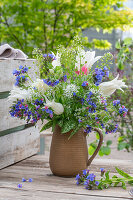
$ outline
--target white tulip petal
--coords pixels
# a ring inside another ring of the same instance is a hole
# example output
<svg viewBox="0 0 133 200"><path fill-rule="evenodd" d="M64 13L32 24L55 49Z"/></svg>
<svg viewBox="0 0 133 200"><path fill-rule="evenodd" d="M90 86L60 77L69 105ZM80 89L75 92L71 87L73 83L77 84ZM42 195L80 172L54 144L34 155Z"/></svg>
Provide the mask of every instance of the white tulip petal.
<svg viewBox="0 0 133 200"><path fill-rule="evenodd" d="M93 52L89 51L85 52L84 50L80 50L80 52L76 57L75 69L76 67L79 71L82 65L83 67L84 64L88 64L86 65L87 69L91 68L94 63L102 57L103 56L97 56L95 59L95 51L91 51Z"/></svg>
<svg viewBox="0 0 133 200"><path fill-rule="evenodd" d="M49 90L49 86L45 83L44 82L42 79L38 79L30 86L37 88L38 91L41 92L45 92L48 88Z"/></svg>
<svg viewBox="0 0 133 200"><path fill-rule="evenodd" d="M99 60L102 56L98 56L94 58L94 60L93 64Z"/></svg>
<svg viewBox="0 0 133 200"><path fill-rule="evenodd" d="M15 101L24 99L24 100L28 99L26 100L31 99L32 95L32 93L33 93L31 89L25 90L27 89L20 89L19 87L15 87L15 85L12 90L10 92L10 96L8 97L8 101Z"/></svg>
<svg viewBox="0 0 133 200"><path fill-rule="evenodd" d="M46 101L46 102L45 106L50 107L52 108L54 113L57 115L59 115L63 113L64 112L64 108L62 104L61 103L57 103L53 100L54 101L49 101L46 96L44 96Z"/></svg>
<svg viewBox="0 0 133 200"><path fill-rule="evenodd" d="M62 56L57 52L56 57L53 52L53 54L56 58L56 59L52 61L53 68L56 68L56 66L61 66L60 60L60 56Z"/></svg>
<svg viewBox="0 0 133 200"><path fill-rule="evenodd" d="M119 74L118 74L116 78L111 81L101 83L99 86L99 88L103 96L109 96L113 94L116 90L117 89L119 89L123 91L122 88L123 87L127 87L124 82L121 81L123 80L118 80Z"/></svg>

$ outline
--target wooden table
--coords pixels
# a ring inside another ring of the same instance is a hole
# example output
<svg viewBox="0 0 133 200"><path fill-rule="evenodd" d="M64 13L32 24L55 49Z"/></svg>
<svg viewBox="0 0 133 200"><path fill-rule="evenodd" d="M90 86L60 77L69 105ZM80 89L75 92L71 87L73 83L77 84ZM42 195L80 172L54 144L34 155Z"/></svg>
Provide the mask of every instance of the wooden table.
<svg viewBox="0 0 133 200"><path fill-rule="evenodd" d="M123 190L121 187L111 188L104 190L89 190L84 189L84 186L76 186L74 178L66 178L58 177L51 175L51 172L49 168L48 160L48 156L42 155L35 155L14 165L8 167L0 170L0 200L58 200L99 200L114 200L129 199L133 199L129 194L129 190L131 189L131 185L127 187L127 190ZM100 167L104 167L106 170L110 169L110 172L114 174L115 170L114 166L117 166L129 173L133 175L133 162L129 160L130 161L125 161L109 159L95 159L89 169L98 175L100 171ZM34 182L20 182L23 177L27 179L32 178ZM19 189L17 186L20 183L22 183L23 187Z"/></svg>

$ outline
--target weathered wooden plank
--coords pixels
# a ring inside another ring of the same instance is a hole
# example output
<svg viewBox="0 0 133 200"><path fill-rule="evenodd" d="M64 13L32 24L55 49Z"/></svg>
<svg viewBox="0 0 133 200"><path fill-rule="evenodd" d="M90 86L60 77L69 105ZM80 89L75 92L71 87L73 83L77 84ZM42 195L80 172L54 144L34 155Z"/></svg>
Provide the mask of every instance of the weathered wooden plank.
<svg viewBox="0 0 133 200"><path fill-rule="evenodd" d="M9 114L9 107L11 106L11 102L10 102L6 99L0 99L0 131L1 131L11 128L21 125L26 124L26 121L25 120L21 120L15 117L14 118L10 116L12 115Z"/></svg>
<svg viewBox="0 0 133 200"><path fill-rule="evenodd" d="M32 127L25 129L25 130L13 133L0 137L0 169L17 162L30 156L36 154L39 150L39 142L40 140L38 128Z"/></svg>
<svg viewBox="0 0 133 200"><path fill-rule="evenodd" d="M19 195L19 199L25 195L30 196L32 196L33 192L36 198L37 195L37 200L41 199L43 197L42 194L47 197L47 192L54 195L53 196L54 199L55 194L60 194L59 198L62 199L62 196L71 198L71 195L75 195L72 197L76 200L77 196L83 197L87 197L91 199L95 198L100 198L104 200L105 198L110 200L111 199L130 199L130 196L128 192L130 188L130 186L127 187L127 190L123 190L123 189L118 187L116 188L111 188L104 190L93 190L89 191L85 189L84 190L84 186L76 186L74 178L66 178L54 176L49 176L47 175L51 173L49 169L44 166L44 168L36 167L18 166L19 162L17 165L11 166L0 171L0 195L2 192L4 188L5 190L5 195L1 196L7 198L6 194L11 194L11 197L17 197L16 196L14 192L14 196L13 195L12 191L17 191ZM32 178L33 178L33 182L31 183L28 182L22 183L23 187L23 188L18 190L17 188L17 184L21 182L22 177L27 178L25 179ZM37 158L37 163L38 161L38 155L34 157ZM46 157L42 156L42 160ZM93 169L92 172L96 173ZM31 159L30 157L29 159L25 159L27 160ZM52 200L52 195L51 198Z"/></svg>
<svg viewBox="0 0 133 200"><path fill-rule="evenodd" d="M120 200L121 198L114 197L94 196L87 194L89 195L75 194L70 194L62 193L47 191L34 191L30 193L29 192L24 190L20 190L8 189L8 191L7 193L7 189L3 188L1 189L0 190L0 200L5 200L6 197L6 200L27 200L31 199L36 200L82 200L80 199L85 200ZM130 198L124 198L126 200Z"/></svg>
<svg viewBox="0 0 133 200"><path fill-rule="evenodd" d="M11 60L0 60L0 87L1 85L0 90L0 92L9 91L12 89L15 82L15 78L12 73L14 69L18 68L20 64L21 65L24 66L26 65L27 67L31 67L30 71L29 69L29 74L35 81L35 74L34 70L35 72L35 68L37 72L36 63L35 65L36 61L37 60L32 59L22 60L13 60L9 59Z"/></svg>

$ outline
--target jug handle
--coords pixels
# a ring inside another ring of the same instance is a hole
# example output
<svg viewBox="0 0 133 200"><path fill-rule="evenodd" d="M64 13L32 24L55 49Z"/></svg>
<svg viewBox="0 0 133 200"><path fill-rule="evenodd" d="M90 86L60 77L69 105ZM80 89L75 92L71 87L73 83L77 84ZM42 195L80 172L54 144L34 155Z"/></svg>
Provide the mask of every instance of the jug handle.
<svg viewBox="0 0 133 200"><path fill-rule="evenodd" d="M95 151L92 156L88 159L87 166L89 166L97 154L101 147L103 142L103 136L102 131L97 128L93 128L93 130L97 132L99 135L99 142L97 147Z"/></svg>

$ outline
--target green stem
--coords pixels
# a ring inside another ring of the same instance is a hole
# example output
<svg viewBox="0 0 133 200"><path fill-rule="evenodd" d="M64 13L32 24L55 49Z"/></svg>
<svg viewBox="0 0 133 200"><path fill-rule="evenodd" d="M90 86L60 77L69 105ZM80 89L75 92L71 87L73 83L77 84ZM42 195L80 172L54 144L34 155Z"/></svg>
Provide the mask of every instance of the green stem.
<svg viewBox="0 0 133 200"><path fill-rule="evenodd" d="M33 81L29 75L27 73L27 76L31 81L33 84Z"/></svg>

